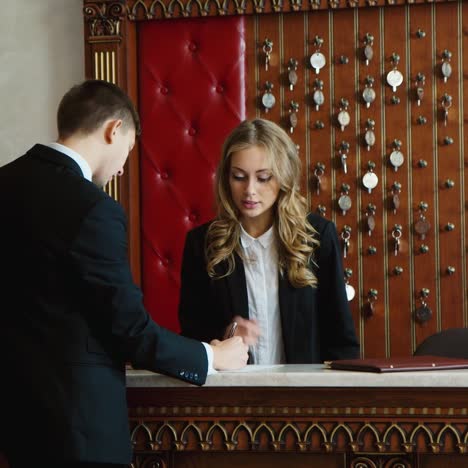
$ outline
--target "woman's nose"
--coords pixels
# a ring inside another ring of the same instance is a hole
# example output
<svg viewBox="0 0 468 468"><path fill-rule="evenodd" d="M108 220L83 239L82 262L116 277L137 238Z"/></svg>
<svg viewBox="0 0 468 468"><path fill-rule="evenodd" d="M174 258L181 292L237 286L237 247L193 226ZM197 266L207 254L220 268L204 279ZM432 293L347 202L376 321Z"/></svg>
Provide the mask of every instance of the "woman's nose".
<svg viewBox="0 0 468 468"><path fill-rule="evenodd" d="M255 180L251 179L250 178L247 182L245 189L246 193L250 194L248 195L255 194L256 190L256 187Z"/></svg>

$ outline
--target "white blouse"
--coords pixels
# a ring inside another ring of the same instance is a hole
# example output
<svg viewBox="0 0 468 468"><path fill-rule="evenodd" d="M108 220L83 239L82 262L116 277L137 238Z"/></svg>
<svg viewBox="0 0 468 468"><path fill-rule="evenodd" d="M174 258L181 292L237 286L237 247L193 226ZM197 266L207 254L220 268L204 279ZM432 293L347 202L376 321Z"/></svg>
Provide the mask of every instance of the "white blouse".
<svg viewBox="0 0 468 468"><path fill-rule="evenodd" d="M249 318L257 321L261 333L255 346L250 348L254 364L278 364L285 363L285 357L279 304L278 277L279 273L278 260L278 254L275 241L273 226L258 238L253 238L241 227L241 244L243 248L245 257L244 261L248 298Z"/></svg>

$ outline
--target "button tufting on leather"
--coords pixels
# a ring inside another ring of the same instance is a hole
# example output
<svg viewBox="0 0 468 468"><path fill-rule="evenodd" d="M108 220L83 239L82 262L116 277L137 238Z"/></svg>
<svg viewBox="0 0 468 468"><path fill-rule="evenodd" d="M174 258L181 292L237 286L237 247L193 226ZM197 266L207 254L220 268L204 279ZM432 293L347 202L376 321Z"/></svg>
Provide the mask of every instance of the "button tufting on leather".
<svg viewBox="0 0 468 468"><path fill-rule="evenodd" d="M188 18L183 21L147 21L139 24L138 74L139 78L139 108L144 129L141 139L140 156L141 224L141 270L145 304L150 314L159 324L176 332L180 331L178 320L178 304L182 255L187 231L213 218L212 190L200 190L212 185L224 137L245 117L245 68L246 58L244 45L245 19L238 15L224 18L213 18L208 28L203 26L198 18ZM222 37L222 48L212 45ZM177 369L185 375L195 370ZM201 376L192 375L198 383Z"/></svg>

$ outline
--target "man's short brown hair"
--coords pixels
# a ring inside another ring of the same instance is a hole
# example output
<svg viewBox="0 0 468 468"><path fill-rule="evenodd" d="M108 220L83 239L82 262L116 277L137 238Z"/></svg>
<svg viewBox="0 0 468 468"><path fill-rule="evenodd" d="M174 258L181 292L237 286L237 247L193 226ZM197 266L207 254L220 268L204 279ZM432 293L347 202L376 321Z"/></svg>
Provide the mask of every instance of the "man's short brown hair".
<svg viewBox="0 0 468 468"><path fill-rule="evenodd" d="M121 119L125 128L134 128L137 136L141 133L139 117L131 100L117 85L101 80L88 80L71 88L63 97L59 105L57 115L57 123L59 139L64 139L76 134L88 135L99 128L107 119Z"/></svg>

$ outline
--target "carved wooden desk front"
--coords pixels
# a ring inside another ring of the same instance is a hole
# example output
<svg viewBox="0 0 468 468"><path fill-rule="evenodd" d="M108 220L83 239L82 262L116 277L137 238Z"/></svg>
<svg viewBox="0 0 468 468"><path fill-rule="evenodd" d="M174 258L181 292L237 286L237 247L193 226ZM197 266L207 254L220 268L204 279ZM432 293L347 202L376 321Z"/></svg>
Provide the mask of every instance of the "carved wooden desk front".
<svg viewBox="0 0 468 468"><path fill-rule="evenodd" d="M455 467L468 467L468 396L468 371L432 371L386 375L325 370L321 365L287 365L283 366L250 366L242 372L227 372L209 376L205 387L197 388L160 375L144 371L128 371L127 379L130 423L135 452L134 467L186 468L237 467L315 467L394 468L446 466Z"/></svg>

